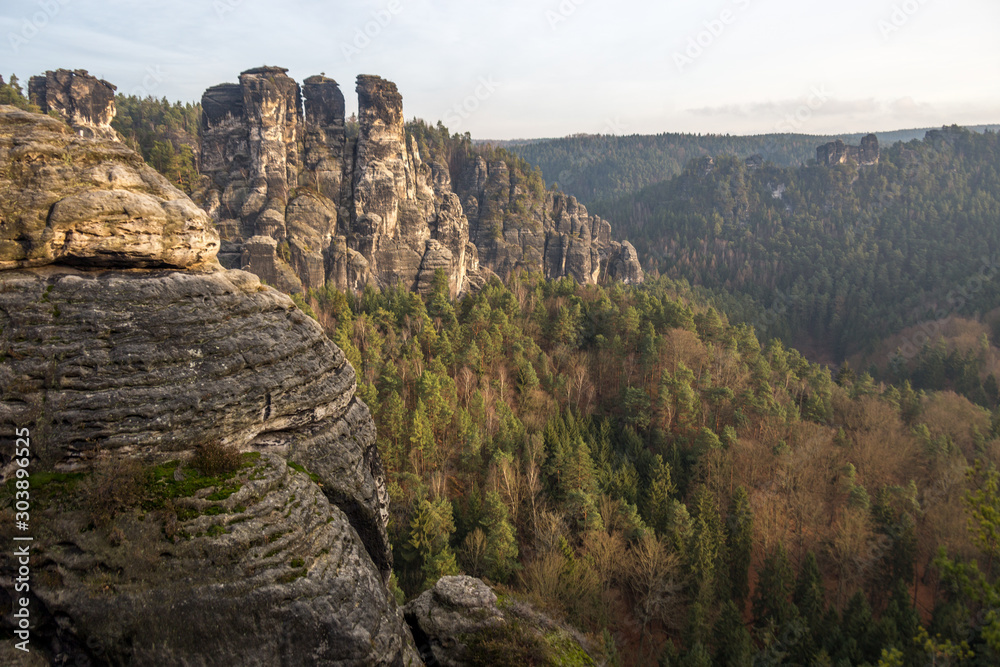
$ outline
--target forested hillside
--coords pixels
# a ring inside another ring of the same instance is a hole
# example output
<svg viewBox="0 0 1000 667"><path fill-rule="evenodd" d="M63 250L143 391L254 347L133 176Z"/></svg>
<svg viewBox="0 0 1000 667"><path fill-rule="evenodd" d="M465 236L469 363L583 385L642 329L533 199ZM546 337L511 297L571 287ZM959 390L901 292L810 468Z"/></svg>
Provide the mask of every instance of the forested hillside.
<svg viewBox="0 0 1000 667"><path fill-rule="evenodd" d="M879 165L860 168L853 164L783 168L769 163L758 169L732 157L693 159L679 177L593 209L616 223L615 232L632 240L645 267L713 290L718 304L739 321L752 322L761 333L809 345L828 358L841 359L854 352L869 351L884 338L918 322L993 310L1000 292L996 279L1000 236L1000 146L997 133L978 134L954 127L929 133L927 139L884 148Z"/></svg>
<svg viewBox="0 0 1000 667"><path fill-rule="evenodd" d="M967 664L991 664L999 656L994 617L978 615L984 601L997 594L991 569L981 574L969 562L1000 555L988 537L996 501L997 424L989 412L952 393L923 393L875 384L867 375L831 374L776 341L762 349L749 326L733 326L666 277L641 287L587 286L523 275L450 303L443 273L426 299L405 291L312 292L300 303L317 317L358 370L359 390L375 416L390 487L396 581L402 596L413 596L443 575L460 571L481 576L586 630L613 664L743 665L750 664L913 665L960 653L976 654ZM524 661L515 642L500 642L498 656Z"/></svg>
<svg viewBox="0 0 1000 667"><path fill-rule="evenodd" d="M508 141L499 144L540 167L548 185L558 184L561 189L577 197L587 205L633 193L646 186L665 181L680 173L690 160L699 157L726 155L743 158L757 154L779 166L794 166L805 164L816 157L815 149L819 145L839 139L855 146L866 133L835 135L815 135L784 133L740 136L730 135L664 133L655 135L575 135L563 138L526 142ZM878 132L878 138L883 146L923 138L926 129ZM971 129L981 132L988 127L996 131L1000 126L979 126Z"/></svg>
<svg viewBox="0 0 1000 667"><path fill-rule="evenodd" d="M199 151L199 129L201 117L201 106L197 103L170 103L166 99L144 98L119 94L115 99L117 113L111 124L130 147L139 152L148 163L186 193L191 194L197 185L199 177L197 158Z"/></svg>

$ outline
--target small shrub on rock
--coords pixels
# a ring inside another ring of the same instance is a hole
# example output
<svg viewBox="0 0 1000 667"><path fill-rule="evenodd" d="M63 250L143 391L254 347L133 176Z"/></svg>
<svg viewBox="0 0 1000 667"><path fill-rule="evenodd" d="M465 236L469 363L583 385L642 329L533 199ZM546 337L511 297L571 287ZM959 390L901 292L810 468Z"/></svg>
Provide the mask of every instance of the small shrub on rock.
<svg viewBox="0 0 1000 667"><path fill-rule="evenodd" d="M197 451L190 464L208 478L235 472L240 469L243 463L243 459L240 453L234 446L226 445L216 442L210 442L198 446Z"/></svg>

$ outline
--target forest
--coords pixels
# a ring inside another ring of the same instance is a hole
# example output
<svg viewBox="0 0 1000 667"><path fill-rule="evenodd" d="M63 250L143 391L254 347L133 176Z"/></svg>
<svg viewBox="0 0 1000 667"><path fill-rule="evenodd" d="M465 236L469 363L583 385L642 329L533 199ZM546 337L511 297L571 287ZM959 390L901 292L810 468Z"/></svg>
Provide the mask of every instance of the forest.
<svg viewBox="0 0 1000 667"><path fill-rule="evenodd" d="M813 135L800 133L778 132L770 134L742 136L736 135L664 133L653 135L579 134L562 138L537 141L510 141L494 142L540 167L549 186L556 185L588 205L628 195L648 186L665 181L682 172L686 164L694 158L727 155L743 159L755 155L782 167L797 166L815 158L815 147L837 139L856 146L865 133L837 135ZM879 141L884 145L923 138L927 129L878 132ZM777 128L797 129L801 124L781 122ZM996 130L998 126L977 126L974 130L981 132L988 127Z"/></svg>
<svg viewBox="0 0 1000 667"><path fill-rule="evenodd" d="M753 323L764 338L776 336L837 362L857 352L871 352L884 338L922 322L989 312L998 299L995 253L1000 246L996 222L1000 216L1000 142L993 131L980 134L956 127L929 132L926 139L883 148L878 165L863 167L852 164L783 168L767 162L759 168L733 157L701 158L689 162L681 175L605 205L592 205L593 211L615 222L615 232L636 245L645 267L712 291L716 301L734 320Z"/></svg>
<svg viewBox="0 0 1000 667"><path fill-rule="evenodd" d="M148 164L156 169L182 190L189 195L196 189L200 177L198 169L199 135L201 116L201 106L197 103L171 103L164 98L160 99L118 94L115 101L117 110L112 126L129 146L141 154Z"/></svg>
<svg viewBox="0 0 1000 667"><path fill-rule="evenodd" d="M585 286L523 274L452 302L442 273L426 298L400 289L347 294L328 289L295 298L323 325L357 370L359 393L372 410L389 482L397 596L407 600L446 574L466 571L585 630L610 664L717 665L825 664L830 665L994 664L1000 654L1000 619L992 610L999 592L992 569L997 543L998 418L955 392L926 392L874 382L871 376L814 365L776 339L762 347L751 326L732 324L681 284L663 276L642 286Z"/></svg>

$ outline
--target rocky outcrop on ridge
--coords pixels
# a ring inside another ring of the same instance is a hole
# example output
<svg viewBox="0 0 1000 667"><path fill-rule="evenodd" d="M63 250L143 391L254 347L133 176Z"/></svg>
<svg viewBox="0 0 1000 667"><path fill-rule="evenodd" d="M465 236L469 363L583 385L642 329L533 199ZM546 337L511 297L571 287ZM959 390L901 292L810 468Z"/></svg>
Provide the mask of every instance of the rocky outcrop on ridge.
<svg viewBox="0 0 1000 667"><path fill-rule="evenodd" d="M219 242L204 213L142 166L141 159L118 143L80 137L54 118L0 106L0 183L4 229L15 223L23 231L3 238L5 263L0 278L0 488L5 490L18 465L12 460L15 428L30 429L32 488L32 647L44 650L52 664L316 664L321 665L420 664L407 625L386 586L392 558L386 531L388 499L371 415L355 394L355 373L340 350L285 296L244 271L223 271L214 260ZM212 477L196 465L194 455L207 446L242 452L242 466L232 474ZM0 604L9 604L14 565L8 549L0 557ZM283 181L274 169L265 169L262 212ZM262 154L280 150L277 137L265 136L254 150Z"/></svg>
<svg viewBox="0 0 1000 667"><path fill-rule="evenodd" d="M820 165L831 166L837 164L841 164L852 161L859 165L871 166L878 163L880 150L877 137L873 134L869 134L862 139L859 146L849 146L839 139L816 148L817 161Z"/></svg>
<svg viewBox="0 0 1000 667"><path fill-rule="evenodd" d="M548 279L570 276L581 283L595 283L602 277L628 276L633 282L641 282L643 275L636 255L623 254L621 244L611 240L611 223L588 213L587 208L573 197L560 192L534 193L512 175L509 165L503 160L487 161L480 157L465 168L458 190L470 222L470 236L478 249L480 262L504 278L516 269L541 270Z"/></svg>
<svg viewBox="0 0 1000 667"><path fill-rule="evenodd" d="M610 224L589 214L574 199L555 192L535 198L533 207L522 205L527 193L511 180L506 162L478 160L461 168L423 159L405 128L401 97L394 83L366 74L356 78L359 108L357 138L346 136L344 97L335 81L322 75L307 78L301 87L302 105L295 106L301 90L283 68L265 67L242 72L239 84L221 84L208 89L203 96L202 171L212 182L201 199L222 235L221 263L229 268L245 267L288 292L331 284L340 289L358 289L365 284L390 285L398 282L410 289L428 290L437 268L446 271L452 296L474 288L495 273L504 277L517 268L539 270L554 278L569 275L586 284L612 274L612 266L633 280L642 280L638 262L610 238ZM273 250L258 237L274 239Z"/></svg>
<svg viewBox="0 0 1000 667"><path fill-rule="evenodd" d="M118 136L110 124L116 113L115 100L116 86L92 76L85 70L72 71L61 69L29 78L29 99L45 113L56 111L83 137L117 140Z"/></svg>

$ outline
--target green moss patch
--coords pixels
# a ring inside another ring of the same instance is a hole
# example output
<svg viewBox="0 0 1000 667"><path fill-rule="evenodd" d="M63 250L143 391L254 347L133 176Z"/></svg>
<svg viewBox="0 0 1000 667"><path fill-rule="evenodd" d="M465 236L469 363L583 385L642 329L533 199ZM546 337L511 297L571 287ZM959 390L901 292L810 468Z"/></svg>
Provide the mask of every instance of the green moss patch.
<svg viewBox="0 0 1000 667"><path fill-rule="evenodd" d="M321 478L317 475L309 471L303 466L297 463L289 461L288 464L289 467L298 472L308 475L311 480L315 483L321 483Z"/></svg>

